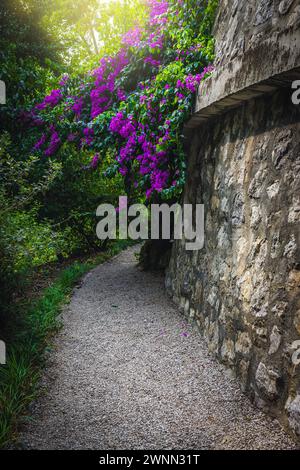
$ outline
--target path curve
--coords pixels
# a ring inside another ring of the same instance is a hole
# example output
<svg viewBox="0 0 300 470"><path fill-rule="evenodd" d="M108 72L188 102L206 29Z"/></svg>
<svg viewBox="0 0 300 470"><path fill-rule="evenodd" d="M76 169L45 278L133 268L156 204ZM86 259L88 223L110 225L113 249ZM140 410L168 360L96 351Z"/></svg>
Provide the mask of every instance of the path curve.
<svg viewBox="0 0 300 470"><path fill-rule="evenodd" d="M275 421L258 411L240 391L236 381L230 378L226 369L209 355L198 331L190 326L185 326L183 317L164 292L162 276L139 271L135 264L134 249L129 249L110 261L96 268L85 277L80 288L75 290L70 304L63 313L64 329L57 337L42 382L43 393L31 409L33 418L23 429L20 436L20 447L24 449L202 449L284 449L296 447Z"/></svg>

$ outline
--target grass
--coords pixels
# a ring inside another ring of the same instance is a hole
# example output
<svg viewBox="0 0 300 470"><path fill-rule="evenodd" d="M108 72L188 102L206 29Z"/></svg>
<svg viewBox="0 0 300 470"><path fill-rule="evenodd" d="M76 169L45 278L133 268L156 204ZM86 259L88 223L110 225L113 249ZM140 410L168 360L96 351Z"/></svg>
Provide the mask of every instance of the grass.
<svg viewBox="0 0 300 470"><path fill-rule="evenodd" d="M109 249L93 258L82 263L76 262L62 271L49 287L43 290L38 298L15 306L11 316L9 328L14 332L7 342L7 364L0 366L0 448L6 447L16 439L18 422L22 419L24 420L29 405L38 393L38 385L42 368L45 362L45 353L51 343L51 338L61 327L59 316L63 307L69 300L72 290L84 274L97 265L102 263L118 253L129 245L128 241L118 241L111 245Z"/></svg>

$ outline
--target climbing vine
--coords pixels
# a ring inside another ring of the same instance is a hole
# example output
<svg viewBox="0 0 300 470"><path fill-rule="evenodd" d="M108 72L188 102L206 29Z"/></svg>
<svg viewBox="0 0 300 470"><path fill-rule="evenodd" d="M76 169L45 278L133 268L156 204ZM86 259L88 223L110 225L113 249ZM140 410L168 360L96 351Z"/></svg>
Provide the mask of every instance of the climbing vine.
<svg viewBox="0 0 300 470"><path fill-rule="evenodd" d="M43 158L63 158L65 146L71 146L83 153L82 171L100 171L110 178L119 172L125 179L126 187L145 195L149 199L169 199L178 197L182 190L185 172L185 158L182 133L184 124L191 114L196 90L203 80L212 72L213 42L211 32L214 15L217 4L217 0L147 0L149 15L146 27L142 28L137 25L123 36L121 49L113 56L102 57L97 68L83 76L63 76L58 85L42 101L22 115L29 125L30 146Z"/></svg>

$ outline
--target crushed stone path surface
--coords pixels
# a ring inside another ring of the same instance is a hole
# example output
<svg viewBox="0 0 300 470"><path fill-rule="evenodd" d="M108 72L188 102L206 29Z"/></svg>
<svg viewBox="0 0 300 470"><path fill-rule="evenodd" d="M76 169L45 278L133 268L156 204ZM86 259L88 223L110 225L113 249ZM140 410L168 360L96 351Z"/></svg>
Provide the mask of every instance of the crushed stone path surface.
<svg viewBox="0 0 300 470"><path fill-rule="evenodd" d="M63 313L64 328L56 338L42 382L42 393L31 408L32 417L21 431L18 447L24 449L199 449L289 449L297 447L276 422L256 409L241 392L237 383L219 363L207 353L206 345L195 327L185 324L184 318L165 293L162 275L139 271L134 254L135 249L130 248L112 260L98 267L85 276L81 286L75 290L70 304Z"/></svg>

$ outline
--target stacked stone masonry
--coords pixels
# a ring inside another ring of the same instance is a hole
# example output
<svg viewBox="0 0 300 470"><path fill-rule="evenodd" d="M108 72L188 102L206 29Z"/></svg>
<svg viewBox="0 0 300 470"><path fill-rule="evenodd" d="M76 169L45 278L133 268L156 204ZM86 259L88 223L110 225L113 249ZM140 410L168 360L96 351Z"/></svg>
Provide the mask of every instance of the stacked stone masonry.
<svg viewBox="0 0 300 470"><path fill-rule="evenodd" d="M166 289L188 316L196 321L212 353L235 372L243 389L257 405L277 417L296 436L300 437L300 367L297 352L300 346L300 107L291 102L292 87L280 87L276 90L251 99L224 113L202 122L190 132L187 180L183 203L205 203L205 247L198 251L185 251L185 241L174 241L170 263L166 275ZM287 0L241 1L221 1L216 24L216 67L223 66L247 48L258 47L260 41L286 27L298 30L300 18L300 2ZM201 89L196 103L201 106ZM253 62L252 67L258 67L259 63Z"/></svg>

